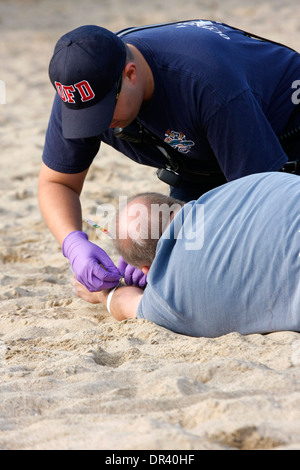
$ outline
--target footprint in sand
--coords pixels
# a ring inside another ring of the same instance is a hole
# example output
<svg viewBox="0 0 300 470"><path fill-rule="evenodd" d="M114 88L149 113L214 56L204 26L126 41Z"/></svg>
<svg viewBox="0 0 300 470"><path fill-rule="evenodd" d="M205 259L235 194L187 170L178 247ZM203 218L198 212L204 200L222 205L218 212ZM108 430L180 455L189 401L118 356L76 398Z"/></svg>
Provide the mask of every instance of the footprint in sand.
<svg viewBox="0 0 300 470"><path fill-rule="evenodd" d="M5 354L6 356L7 347L4 342L4 341L0 339L0 369L2 366L3 368L6 363Z"/></svg>

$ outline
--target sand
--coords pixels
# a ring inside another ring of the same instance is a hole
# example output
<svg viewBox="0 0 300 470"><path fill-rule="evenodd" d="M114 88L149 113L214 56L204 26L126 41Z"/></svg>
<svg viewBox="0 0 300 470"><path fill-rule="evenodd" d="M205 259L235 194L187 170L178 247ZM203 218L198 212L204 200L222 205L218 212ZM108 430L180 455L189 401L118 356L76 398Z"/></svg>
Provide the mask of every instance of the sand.
<svg viewBox="0 0 300 470"><path fill-rule="evenodd" d="M1 79L6 85L6 104L0 104L0 147L1 151L0 202L0 450L88 449L107 450L213 450L300 449L300 334L291 332L244 336L234 333L216 339L194 338L178 335L145 321L132 320L119 323L110 317L104 307L88 304L73 296L68 264L55 240L41 219L37 199L37 182L45 133L54 93L47 76L48 63L56 41L63 33L82 24L94 23L116 30L129 26L176 20L198 18L220 20L299 48L300 38L300 6L298 0L274 1L242 0L200 1L90 0L84 2L49 0L1 0L0 5L0 35ZM84 216L93 218L100 203L117 203L119 196L131 195L147 188L164 192L168 189L157 180L154 170L141 167L104 145L88 176L82 198ZM107 238L98 239L93 229L84 226L91 238L109 252L116 263L118 258Z"/></svg>

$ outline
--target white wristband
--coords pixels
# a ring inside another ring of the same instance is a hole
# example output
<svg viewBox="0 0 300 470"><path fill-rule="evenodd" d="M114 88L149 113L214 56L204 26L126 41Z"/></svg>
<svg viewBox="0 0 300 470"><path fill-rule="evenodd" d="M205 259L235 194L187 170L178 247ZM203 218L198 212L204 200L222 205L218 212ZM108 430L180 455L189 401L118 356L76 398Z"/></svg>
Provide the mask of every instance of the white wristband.
<svg viewBox="0 0 300 470"><path fill-rule="evenodd" d="M119 286L121 284L119 284L113 288L109 293L107 299L107 309L110 314L111 314L110 307L111 300L113 295L115 291Z"/></svg>

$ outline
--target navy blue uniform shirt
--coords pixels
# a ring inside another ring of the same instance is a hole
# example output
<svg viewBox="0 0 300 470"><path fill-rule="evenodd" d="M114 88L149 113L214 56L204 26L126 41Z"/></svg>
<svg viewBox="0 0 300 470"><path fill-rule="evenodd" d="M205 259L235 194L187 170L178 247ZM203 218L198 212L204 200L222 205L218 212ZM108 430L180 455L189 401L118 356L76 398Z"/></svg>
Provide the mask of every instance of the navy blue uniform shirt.
<svg viewBox="0 0 300 470"><path fill-rule="evenodd" d="M294 92L293 83L300 78L300 55L286 47L248 37L242 32L221 23L199 20L195 20L131 32L123 37L124 41L137 47L148 63L153 73L155 90L150 105L141 108L138 118L148 129L179 151L187 163L187 168L212 170L219 167L225 181L230 181L249 174L279 170L288 159L277 138L284 130L295 107L292 98ZM134 144L123 141L115 137L112 129L94 138L75 140L63 139L61 127L61 100L55 97L47 133L43 156L44 163L53 170L66 173L76 173L87 169L97 154L102 140L138 163L156 167L163 167L166 161L160 152L143 144ZM206 189L203 179L197 183L197 177L186 175L182 185L196 187L192 198L199 197Z"/></svg>

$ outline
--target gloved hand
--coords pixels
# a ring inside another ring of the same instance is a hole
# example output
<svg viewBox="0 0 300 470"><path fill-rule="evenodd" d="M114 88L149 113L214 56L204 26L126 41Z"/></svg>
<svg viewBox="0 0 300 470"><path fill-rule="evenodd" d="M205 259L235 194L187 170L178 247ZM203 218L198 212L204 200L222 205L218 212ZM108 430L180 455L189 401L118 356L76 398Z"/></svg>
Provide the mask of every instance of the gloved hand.
<svg viewBox="0 0 300 470"><path fill-rule="evenodd" d="M114 264L105 251L93 243L89 241L86 233L79 231L74 231L67 235L63 242L62 249L63 255L69 259L74 273L78 281L86 287L89 291L93 292L115 287L119 282L121 275L118 269Z"/></svg>
<svg viewBox="0 0 300 470"><path fill-rule="evenodd" d="M118 268L122 276L124 276L125 283L128 285L134 285L140 287L145 287L145 286L147 282L147 277L141 270L130 265L124 260L122 256L120 256L118 266Z"/></svg>

